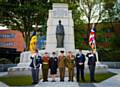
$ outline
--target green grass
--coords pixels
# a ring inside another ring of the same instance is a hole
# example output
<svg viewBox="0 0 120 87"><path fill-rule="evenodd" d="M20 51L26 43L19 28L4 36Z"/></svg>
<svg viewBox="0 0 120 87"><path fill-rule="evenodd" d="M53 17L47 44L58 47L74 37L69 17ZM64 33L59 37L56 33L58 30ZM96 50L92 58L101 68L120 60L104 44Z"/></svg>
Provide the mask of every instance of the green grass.
<svg viewBox="0 0 120 87"><path fill-rule="evenodd" d="M111 73L103 73L101 74L95 74L95 79L97 84L98 83L107 79L117 74ZM90 78L89 74L85 74L85 80L87 81L84 82L80 80L80 82L85 83L90 83Z"/></svg>
<svg viewBox="0 0 120 87"><path fill-rule="evenodd" d="M4 82L5 83L10 86L25 86L32 85L31 82L32 84L32 80L31 76L2 76L4 77L0 77L0 81ZM104 73L102 74L95 74L95 80L98 82L100 82L113 76L117 74L111 73ZM85 77L86 82L84 83L89 83L90 82L89 78L89 74L86 74ZM80 84L82 82L83 83L85 82L80 81Z"/></svg>
<svg viewBox="0 0 120 87"><path fill-rule="evenodd" d="M24 86L31 85L32 81L32 80L31 76L2 76L4 77L0 77L0 81L4 82L5 83L10 86L23 86L26 85Z"/></svg>

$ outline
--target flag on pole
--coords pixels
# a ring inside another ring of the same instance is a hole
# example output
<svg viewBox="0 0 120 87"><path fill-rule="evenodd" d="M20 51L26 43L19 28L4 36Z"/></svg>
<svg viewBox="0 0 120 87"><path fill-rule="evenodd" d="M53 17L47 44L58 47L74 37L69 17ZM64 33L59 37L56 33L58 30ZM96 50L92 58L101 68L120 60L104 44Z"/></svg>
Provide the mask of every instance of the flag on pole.
<svg viewBox="0 0 120 87"><path fill-rule="evenodd" d="M92 49L92 50L96 50L95 37L96 30L94 26L94 23L93 26L90 32L89 37L89 44Z"/></svg>

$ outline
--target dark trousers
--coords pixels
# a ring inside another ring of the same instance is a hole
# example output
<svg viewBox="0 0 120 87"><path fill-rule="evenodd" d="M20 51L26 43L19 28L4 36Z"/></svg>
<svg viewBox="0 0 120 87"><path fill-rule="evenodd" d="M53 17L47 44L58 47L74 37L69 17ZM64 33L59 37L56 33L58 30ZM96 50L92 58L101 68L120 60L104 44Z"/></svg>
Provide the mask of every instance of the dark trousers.
<svg viewBox="0 0 120 87"><path fill-rule="evenodd" d="M34 68L31 69L32 73L32 78L33 82L38 82L39 80L39 68L34 69Z"/></svg>
<svg viewBox="0 0 120 87"><path fill-rule="evenodd" d="M76 67L77 71L77 79L78 83L80 80L79 81L80 76L79 76L81 73L81 80L84 81L85 80L84 77L84 68L82 68L79 66Z"/></svg>
<svg viewBox="0 0 120 87"><path fill-rule="evenodd" d="M60 77L60 81L64 81L65 69L66 68L62 67L60 69L59 67Z"/></svg>
<svg viewBox="0 0 120 87"><path fill-rule="evenodd" d="M69 81L73 81L74 73L74 68L68 68L69 80Z"/></svg>
<svg viewBox="0 0 120 87"><path fill-rule="evenodd" d="M90 75L90 80L93 81L95 80L94 75L95 77L95 65L89 65Z"/></svg>

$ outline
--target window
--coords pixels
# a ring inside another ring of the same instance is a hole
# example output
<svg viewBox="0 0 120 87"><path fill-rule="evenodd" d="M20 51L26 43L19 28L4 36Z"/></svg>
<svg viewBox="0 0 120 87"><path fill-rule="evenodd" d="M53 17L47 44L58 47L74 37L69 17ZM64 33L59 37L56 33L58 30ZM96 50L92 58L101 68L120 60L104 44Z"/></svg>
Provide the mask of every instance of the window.
<svg viewBox="0 0 120 87"><path fill-rule="evenodd" d="M0 38L15 38L15 34L0 34Z"/></svg>
<svg viewBox="0 0 120 87"><path fill-rule="evenodd" d="M15 46L15 43L13 42L0 42L0 47L7 46Z"/></svg>

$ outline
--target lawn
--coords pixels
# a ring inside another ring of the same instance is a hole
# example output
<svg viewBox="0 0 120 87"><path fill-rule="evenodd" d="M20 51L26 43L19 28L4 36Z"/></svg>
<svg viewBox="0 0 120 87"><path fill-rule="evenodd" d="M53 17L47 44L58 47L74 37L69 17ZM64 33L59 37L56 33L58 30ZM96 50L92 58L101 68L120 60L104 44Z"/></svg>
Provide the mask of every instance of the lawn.
<svg viewBox="0 0 120 87"><path fill-rule="evenodd" d="M0 81L4 82L5 83L10 86L25 86L32 85L31 82L32 84L32 80L31 76L2 76L4 77L0 77ZM104 80L113 76L113 75L117 75L113 73L104 73L102 74L96 74L95 77L96 81L99 82L103 81ZM84 83L89 83L90 82L89 78L89 74L86 74L85 76L86 82ZM85 82L79 81L83 83Z"/></svg>
<svg viewBox="0 0 120 87"><path fill-rule="evenodd" d="M101 74L95 74L95 79L97 83L107 79L117 74L111 73L103 73ZM80 82L85 83L90 83L90 78L89 74L86 74L85 76L85 80L87 81L83 82L80 80Z"/></svg>
<svg viewBox="0 0 120 87"><path fill-rule="evenodd" d="M5 83L10 86L24 86L31 85L32 81L32 80L31 76L2 76L4 77L0 77L0 81L4 82Z"/></svg>

